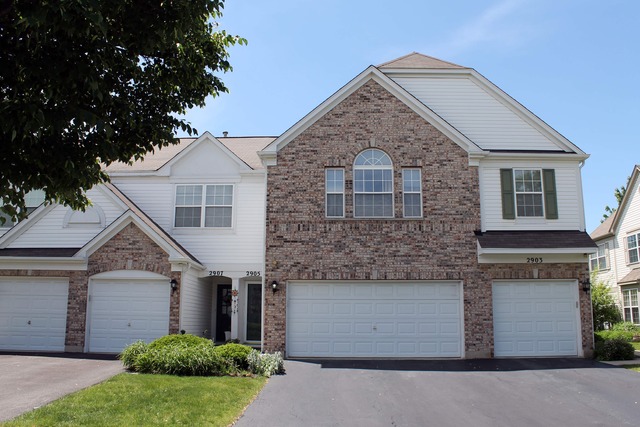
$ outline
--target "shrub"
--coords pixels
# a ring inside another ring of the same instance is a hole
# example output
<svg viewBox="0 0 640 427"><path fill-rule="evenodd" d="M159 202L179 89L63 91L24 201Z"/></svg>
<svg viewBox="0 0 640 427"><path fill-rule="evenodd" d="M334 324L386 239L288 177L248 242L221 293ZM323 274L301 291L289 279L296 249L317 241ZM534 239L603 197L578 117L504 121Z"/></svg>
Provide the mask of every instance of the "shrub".
<svg viewBox="0 0 640 427"><path fill-rule="evenodd" d="M640 331L640 325L637 325L631 322L621 322L614 324L610 330L617 331L631 332L639 335Z"/></svg>
<svg viewBox="0 0 640 427"><path fill-rule="evenodd" d="M620 331L612 330L604 330L595 332L595 335L598 336L604 340L613 340L617 339L625 341L631 341L634 335L634 332L619 330Z"/></svg>
<svg viewBox="0 0 640 427"><path fill-rule="evenodd" d="M593 284L591 288L591 294L593 318L594 329L597 331L604 330L606 324L614 324L620 321L621 317L620 312L615 302L615 297L611 294L610 289L606 284L596 279L594 274L591 279Z"/></svg>
<svg viewBox="0 0 640 427"><path fill-rule="evenodd" d="M149 349L154 349L161 348L167 346L172 346L178 344L194 345L201 344L208 344L212 345L212 341L210 339L189 334L173 334L164 336L153 341L149 345Z"/></svg>
<svg viewBox="0 0 640 427"><path fill-rule="evenodd" d="M262 354L256 350L252 350L247 357L249 370L256 375L262 375L269 377L275 374L282 374L285 372L284 365L283 355L279 352L271 354Z"/></svg>
<svg viewBox="0 0 640 427"><path fill-rule="evenodd" d="M148 347L147 343L141 340L138 340L125 348L118 356L127 370L134 370L138 357L143 354L147 351Z"/></svg>
<svg viewBox="0 0 640 427"><path fill-rule="evenodd" d="M193 376L207 376L228 374L232 369L231 364L215 352L215 347L210 343L200 343L196 344L188 343L176 343L154 348L149 347L147 351L138 357L135 367L137 372L146 373Z"/></svg>
<svg viewBox="0 0 640 427"><path fill-rule="evenodd" d="M596 343L595 350L595 355L596 359L601 361L624 360L633 360L635 356L633 346L628 342L621 339L612 339L601 341Z"/></svg>
<svg viewBox="0 0 640 427"><path fill-rule="evenodd" d="M218 355L234 364L238 369L245 370L248 368L248 363L247 358L249 354L252 350L252 348L248 346L235 343L230 343L215 347L215 351Z"/></svg>

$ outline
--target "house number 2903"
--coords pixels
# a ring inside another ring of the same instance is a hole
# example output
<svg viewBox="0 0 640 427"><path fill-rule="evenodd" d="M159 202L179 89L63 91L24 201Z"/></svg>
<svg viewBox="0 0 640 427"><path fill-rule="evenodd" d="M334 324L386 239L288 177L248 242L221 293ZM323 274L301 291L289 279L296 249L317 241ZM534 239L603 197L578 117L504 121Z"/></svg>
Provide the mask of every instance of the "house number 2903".
<svg viewBox="0 0 640 427"><path fill-rule="evenodd" d="M527 263L535 263L535 264L539 263L543 263L543 258L539 257L528 257L527 259Z"/></svg>

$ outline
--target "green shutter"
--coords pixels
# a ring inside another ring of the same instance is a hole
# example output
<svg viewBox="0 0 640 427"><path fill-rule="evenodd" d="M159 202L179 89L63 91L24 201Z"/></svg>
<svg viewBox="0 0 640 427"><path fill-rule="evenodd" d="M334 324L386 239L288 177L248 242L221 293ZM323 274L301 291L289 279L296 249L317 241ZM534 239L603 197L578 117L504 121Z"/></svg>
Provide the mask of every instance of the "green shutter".
<svg viewBox="0 0 640 427"><path fill-rule="evenodd" d="M558 210L556 190L555 175L555 171L552 169L543 169L543 185L544 189L545 209L546 211L544 216L548 219L558 219Z"/></svg>
<svg viewBox="0 0 640 427"><path fill-rule="evenodd" d="M513 173L511 169L501 169L500 172L501 180L502 202L502 207L503 219L515 219L515 202L514 198L513 177Z"/></svg>

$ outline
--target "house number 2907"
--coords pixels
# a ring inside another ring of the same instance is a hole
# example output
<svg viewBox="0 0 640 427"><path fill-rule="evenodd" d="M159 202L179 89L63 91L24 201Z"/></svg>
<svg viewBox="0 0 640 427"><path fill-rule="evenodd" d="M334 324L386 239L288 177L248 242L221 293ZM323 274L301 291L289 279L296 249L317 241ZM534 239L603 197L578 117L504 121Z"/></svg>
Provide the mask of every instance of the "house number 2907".
<svg viewBox="0 0 640 427"><path fill-rule="evenodd" d="M527 263L543 263L543 258L539 257L528 257L527 259Z"/></svg>

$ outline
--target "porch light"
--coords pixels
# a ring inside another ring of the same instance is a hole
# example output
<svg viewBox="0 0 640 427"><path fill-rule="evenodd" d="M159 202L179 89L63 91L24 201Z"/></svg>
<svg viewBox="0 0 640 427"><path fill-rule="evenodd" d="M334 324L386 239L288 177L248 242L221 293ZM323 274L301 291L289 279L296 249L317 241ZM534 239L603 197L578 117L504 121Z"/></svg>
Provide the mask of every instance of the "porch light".
<svg viewBox="0 0 640 427"><path fill-rule="evenodd" d="M273 292L276 292L278 289L278 282L275 280L273 280L271 284L271 285Z"/></svg>
<svg viewBox="0 0 640 427"><path fill-rule="evenodd" d="M172 293L176 291L178 286L178 283L176 279L171 279L170 284L172 291Z"/></svg>
<svg viewBox="0 0 640 427"><path fill-rule="evenodd" d="M590 293L591 283L589 278L585 279L586 280L581 281L583 291L587 293Z"/></svg>

